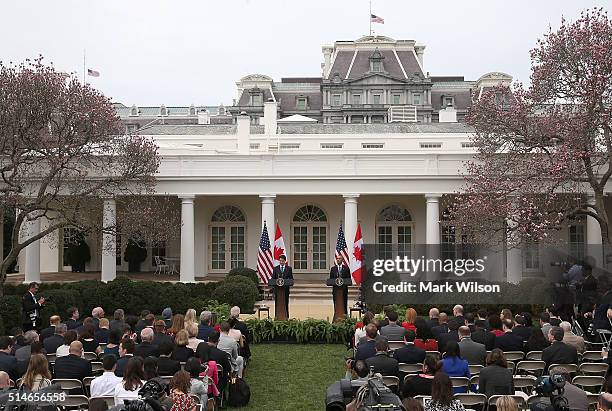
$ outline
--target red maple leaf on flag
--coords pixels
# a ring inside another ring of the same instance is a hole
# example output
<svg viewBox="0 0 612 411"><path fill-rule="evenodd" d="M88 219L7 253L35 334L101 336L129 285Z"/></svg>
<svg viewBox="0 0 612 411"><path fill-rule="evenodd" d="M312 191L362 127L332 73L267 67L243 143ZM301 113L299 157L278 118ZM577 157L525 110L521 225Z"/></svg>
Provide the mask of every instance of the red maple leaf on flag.
<svg viewBox="0 0 612 411"><path fill-rule="evenodd" d="M275 246L274 251L274 260L278 260L280 256L284 254L284 249L282 248L276 248Z"/></svg>
<svg viewBox="0 0 612 411"><path fill-rule="evenodd" d="M363 261L362 255L362 251L360 247L354 247L354 251L353 254L355 258L356 261Z"/></svg>

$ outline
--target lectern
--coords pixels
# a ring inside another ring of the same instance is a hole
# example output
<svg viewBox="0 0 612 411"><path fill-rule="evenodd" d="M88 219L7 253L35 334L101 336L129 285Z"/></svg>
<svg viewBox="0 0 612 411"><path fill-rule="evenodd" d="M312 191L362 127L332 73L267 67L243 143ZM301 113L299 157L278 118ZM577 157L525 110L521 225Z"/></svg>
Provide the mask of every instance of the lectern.
<svg viewBox="0 0 612 411"><path fill-rule="evenodd" d="M288 320L288 310L287 289L294 285L294 279L289 279L280 278L276 279L270 279L267 285L275 287L275 320Z"/></svg>
<svg viewBox="0 0 612 411"><path fill-rule="evenodd" d="M333 321L334 322L339 319L343 318L347 315L345 305L345 293L348 293L348 288L352 283L350 278L338 277L340 278L328 278L325 285L333 287L334 314Z"/></svg>

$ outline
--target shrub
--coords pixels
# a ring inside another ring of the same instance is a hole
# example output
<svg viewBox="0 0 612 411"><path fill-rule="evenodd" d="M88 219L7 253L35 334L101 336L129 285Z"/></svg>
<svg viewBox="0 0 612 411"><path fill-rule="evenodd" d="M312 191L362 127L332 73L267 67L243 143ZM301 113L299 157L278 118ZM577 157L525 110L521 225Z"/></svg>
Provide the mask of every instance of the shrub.
<svg viewBox="0 0 612 411"><path fill-rule="evenodd" d="M242 267L240 268L235 268L231 270L230 271L226 277L241 276L251 279L256 285L259 284L259 277L257 274L256 270L246 267Z"/></svg>
<svg viewBox="0 0 612 411"><path fill-rule="evenodd" d="M214 293L219 284L218 282L213 282L203 283L201 282L199 283L190 284L189 286L191 297L206 301L214 297Z"/></svg>
<svg viewBox="0 0 612 411"><path fill-rule="evenodd" d="M250 319L246 321L247 325L253 336L255 342L276 342L280 341L302 343L311 343L344 344L350 342L354 332L355 320L347 317L344 321L333 323L324 320L308 319L302 321L294 319L283 321L276 321L269 319L260 320L256 319Z"/></svg>
<svg viewBox="0 0 612 411"><path fill-rule="evenodd" d="M21 297L14 295L8 295L0 298L0 316L3 320L5 331L8 332L13 328L21 325Z"/></svg>
<svg viewBox="0 0 612 411"><path fill-rule="evenodd" d="M243 313L252 313L255 302L259 299L259 293L257 287L250 279L240 276L235 276L231 277L227 277L219 286L215 291L215 295L219 302L226 303L231 306L238 305Z"/></svg>

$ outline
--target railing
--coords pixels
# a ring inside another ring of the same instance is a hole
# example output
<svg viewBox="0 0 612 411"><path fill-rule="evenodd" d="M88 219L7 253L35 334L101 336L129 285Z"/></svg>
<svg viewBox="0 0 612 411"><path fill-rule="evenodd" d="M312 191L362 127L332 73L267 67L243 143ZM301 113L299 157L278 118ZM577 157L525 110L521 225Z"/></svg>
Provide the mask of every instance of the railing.
<svg viewBox="0 0 612 411"><path fill-rule="evenodd" d="M388 122L417 122L417 106L390 106L388 109Z"/></svg>

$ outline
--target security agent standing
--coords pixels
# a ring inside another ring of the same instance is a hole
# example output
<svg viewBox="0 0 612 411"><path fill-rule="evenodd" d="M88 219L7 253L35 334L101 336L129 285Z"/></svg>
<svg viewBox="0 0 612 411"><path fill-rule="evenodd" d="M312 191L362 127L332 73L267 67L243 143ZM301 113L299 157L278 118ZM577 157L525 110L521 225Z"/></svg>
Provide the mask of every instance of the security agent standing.
<svg viewBox="0 0 612 411"><path fill-rule="evenodd" d="M43 307L45 302L45 298L36 298L36 294L39 289L39 285L37 282L33 282L28 285L28 290L22 299L22 319L23 331L36 330L41 326L40 315L40 311Z"/></svg>
<svg viewBox="0 0 612 411"><path fill-rule="evenodd" d="M293 279L292 268L287 263L287 259L285 255L279 255L279 265L274 267L271 279ZM285 301L286 307L287 318L289 318L289 309L288 311L289 302L290 286L284 286L285 289L286 299ZM275 288L275 306L277 303L277 294Z"/></svg>
<svg viewBox="0 0 612 411"><path fill-rule="evenodd" d="M346 264L344 264L344 260L342 256L338 254L336 257L335 263L330 270L330 279L336 279L340 278L347 279L351 278L350 271ZM338 287L334 285L332 292L332 298L335 293L340 288L340 290L343 294L344 308L344 314L347 315L348 313L348 287L344 286L344 287ZM334 302L335 305L335 299Z"/></svg>

